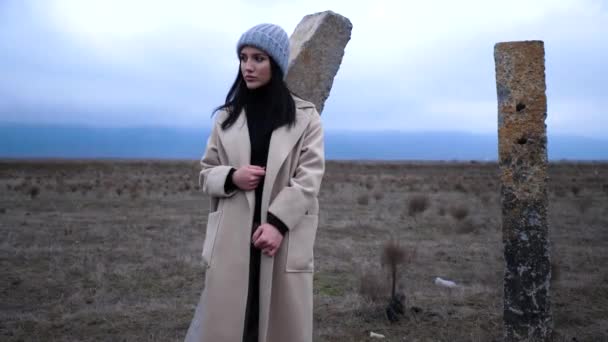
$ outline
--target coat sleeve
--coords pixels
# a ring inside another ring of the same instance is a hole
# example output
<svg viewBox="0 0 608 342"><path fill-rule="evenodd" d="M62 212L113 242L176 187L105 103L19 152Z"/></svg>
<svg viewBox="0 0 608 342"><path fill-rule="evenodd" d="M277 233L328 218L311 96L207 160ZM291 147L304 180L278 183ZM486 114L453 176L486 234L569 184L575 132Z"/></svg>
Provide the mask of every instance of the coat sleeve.
<svg viewBox="0 0 608 342"><path fill-rule="evenodd" d="M287 228L291 229L297 225L312 205L318 195L325 167L324 147L323 130L319 114L315 111L313 114L313 118L304 133L297 165L296 169L290 180L289 185L281 190L270 205L268 211L277 218L284 223Z"/></svg>
<svg viewBox="0 0 608 342"><path fill-rule="evenodd" d="M232 167L228 165L223 165L220 158L220 143L217 130L220 129L217 123L214 125L207 142L205 153L201 160L202 169L199 176L199 186L202 188L203 192L213 197L229 197L235 194L237 190L236 187L226 186L227 178L231 173Z"/></svg>

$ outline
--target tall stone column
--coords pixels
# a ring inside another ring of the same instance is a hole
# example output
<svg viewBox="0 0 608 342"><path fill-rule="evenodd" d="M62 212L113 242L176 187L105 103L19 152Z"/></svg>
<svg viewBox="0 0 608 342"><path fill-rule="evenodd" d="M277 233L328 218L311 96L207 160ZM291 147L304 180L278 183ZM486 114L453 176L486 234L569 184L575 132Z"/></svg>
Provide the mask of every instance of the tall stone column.
<svg viewBox="0 0 608 342"><path fill-rule="evenodd" d="M501 173L502 220L505 265L504 278L504 336L506 341L548 341L552 333L552 320L550 306L550 261L547 218L547 140L545 120L547 112L544 58L544 45L542 41L496 43L494 51L498 105L499 165Z"/></svg>
<svg viewBox="0 0 608 342"><path fill-rule="evenodd" d="M325 102L329 95L333 82L341 63L345 48L351 37L352 25L349 19L331 11L326 11L305 16L296 28L290 39L290 58L289 67L286 77L286 81L291 91L304 99L314 103L319 113L323 110Z"/></svg>

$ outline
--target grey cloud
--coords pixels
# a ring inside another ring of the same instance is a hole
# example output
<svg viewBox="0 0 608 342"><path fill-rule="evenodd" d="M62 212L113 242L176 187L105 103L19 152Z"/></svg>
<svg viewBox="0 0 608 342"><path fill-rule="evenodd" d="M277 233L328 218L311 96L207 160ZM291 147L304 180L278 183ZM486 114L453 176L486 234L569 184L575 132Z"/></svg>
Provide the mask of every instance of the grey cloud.
<svg viewBox="0 0 608 342"><path fill-rule="evenodd" d="M607 29L590 27L590 36L560 35L559 23L551 18L542 18L538 22L526 24L514 31L475 32L473 36L454 36L447 34L432 43L402 48L396 56L381 50L395 44L407 44L398 40L400 32L373 32L374 27L355 24L353 35L324 111L323 118L327 129L350 129L447 130L494 131L496 117L493 49L495 42L526 37L545 40L550 118L550 129L574 133L586 132L599 137L607 136L594 123L602 123L602 109L606 108L605 83L608 78L608 47L604 43ZM4 53L0 54L0 121L24 120L69 123L87 122L102 125L130 125L147 124L170 125L207 125L212 108L221 103L237 71L237 61L232 52L233 44L227 37L234 37L233 33L204 32L197 29L160 32L137 39L123 51L116 49L117 56L105 55L84 42L62 32L31 10L26 1L0 1L0 48ZM371 46L364 46L356 32L367 37L396 35L391 39L376 42ZM570 114L580 104L585 104L577 114L583 118L569 131L574 113ZM444 114L437 112L452 105Z"/></svg>

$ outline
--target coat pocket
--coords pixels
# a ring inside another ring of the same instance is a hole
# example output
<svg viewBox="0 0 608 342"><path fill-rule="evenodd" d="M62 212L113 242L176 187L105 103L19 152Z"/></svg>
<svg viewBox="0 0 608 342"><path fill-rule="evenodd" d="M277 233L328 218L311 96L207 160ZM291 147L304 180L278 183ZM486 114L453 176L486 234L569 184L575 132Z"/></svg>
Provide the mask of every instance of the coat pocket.
<svg viewBox="0 0 608 342"><path fill-rule="evenodd" d="M286 272L314 272L314 257L313 252L315 239L318 223L318 215L304 215L304 216L299 224L288 232L288 245L286 265Z"/></svg>
<svg viewBox="0 0 608 342"><path fill-rule="evenodd" d="M206 232L203 247L202 254L202 258L206 268L212 267L211 266L213 251L217 234L221 221L223 213L222 209L209 214L206 228Z"/></svg>

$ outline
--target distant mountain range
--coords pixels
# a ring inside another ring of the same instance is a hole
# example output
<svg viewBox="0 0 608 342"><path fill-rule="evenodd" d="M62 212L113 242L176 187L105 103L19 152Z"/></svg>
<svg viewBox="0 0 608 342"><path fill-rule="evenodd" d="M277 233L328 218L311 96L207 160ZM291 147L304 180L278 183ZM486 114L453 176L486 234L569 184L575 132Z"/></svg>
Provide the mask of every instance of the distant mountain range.
<svg viewBox="0 0 608 342"><path fill-rule="evenodd" d="M168 159L198 159L203 153L209 132L209 128L172 128L150 127L122 128L96 128L83 126L49 125L0 124L0 158L135 158ZM497 135L482 135L454 132L433 132L419 133L392 131L330 131L325 131L326 159L338 160L497 160ZM608 160L608 139L604 140L579 137L549 135L549 160Z"/></svg>

